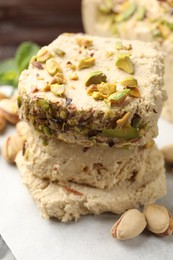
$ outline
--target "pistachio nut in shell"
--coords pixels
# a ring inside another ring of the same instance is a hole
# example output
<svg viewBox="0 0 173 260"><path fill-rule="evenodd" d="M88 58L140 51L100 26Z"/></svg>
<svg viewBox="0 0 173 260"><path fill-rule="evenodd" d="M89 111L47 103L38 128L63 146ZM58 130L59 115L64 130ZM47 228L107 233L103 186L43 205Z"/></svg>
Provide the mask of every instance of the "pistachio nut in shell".
<svg viewBox="0 0 173 260"><path fill-rule="evenodd" d="M3 117L8 121L13 124L16 124L19 120L17 109L17 101L13 99L4 99L0 100L0 108L3 114Z"/></svg>
<svg viewBox="0 0 173 260"><path fill-rule="evenodd" d="M161 151L164 157L166 163L169 164L173 164L173 144L171 144L164 146L161 150Z"/></svg>
<svg viewBox="0 0 173 260"><path fill-rule="evenodd" d="M6 126L6 122L7 124L5 117L4 119L3 114L1 110L0 111L0 132L4 130Z"/></svg>
<svg viewBox="0 0 173 260"><path fill-rule="evenodd" d="M14 135L9 137L5 140L5 141L2 147L2 153L6 161L10 163L14 163L15 161L16 155L17 157L18 152L22 150L24 142L22 138L17 134Z"/></svg>
<svg viewBox="0 0 173 260"><path fill-rule="evenodd" d="M111 233L114 239L115 238L119 240L125 240L133 238L139 235L145 228L147 223L146 222L144 214L139 211L140 210L135 209L131 209L127 211L120 217L120 218L113 226L111 232Z"/></svg>
<svg viewBox="0 0 173 260"><path fill-rule="evenodd" d="M147 228L152 232L156 234L161 235L164 233L166 234L166 232L169 228L171 220L170 214L169 214L168 210L164 206L156 204L151 204L147 206L146 206L144 210L144 214L147 222Z"/></svg>

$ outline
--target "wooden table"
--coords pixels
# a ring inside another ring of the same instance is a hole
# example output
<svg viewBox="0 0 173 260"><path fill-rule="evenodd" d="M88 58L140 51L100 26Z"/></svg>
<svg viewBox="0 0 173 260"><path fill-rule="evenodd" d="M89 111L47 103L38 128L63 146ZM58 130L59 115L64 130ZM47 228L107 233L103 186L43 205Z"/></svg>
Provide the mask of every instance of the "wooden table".
<svg viewBox="0 0 173 260"><path fill-rule="evenodd" d="M16 48L22 41L26 41L28 40L36 42L41 45L44 45L49 43L58 36L61 32L81 32L83 31L81 19L81 1L79 0L36 0L1 0L0 3L0 59L11 57L14 53Z"/></svg>

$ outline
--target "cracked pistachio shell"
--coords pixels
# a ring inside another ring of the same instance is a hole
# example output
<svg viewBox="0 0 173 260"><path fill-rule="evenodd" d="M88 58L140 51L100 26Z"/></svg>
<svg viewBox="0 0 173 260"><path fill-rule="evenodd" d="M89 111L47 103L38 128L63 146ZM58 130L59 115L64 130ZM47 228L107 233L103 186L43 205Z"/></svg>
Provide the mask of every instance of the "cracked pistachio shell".
<svg viewBox="0 0 173 260"><path fill-rule="evenodd" d="M130 74L133 74L134 72L133 64L130 58L129 59L129 54L123 54L121 53L117 56L118 58L116 62L116 66L120 69Z"/></svg>
<svg viewBox="0 0 173 260"><path fill-rule="evenodd" d="M55 60L54 58L50 58L52 59L48 59L46 62L46 71L52 76L54 76L57 72L61 73L62 71L61 67L60 66Z"/></svg>
<svg viewBox="0 0 173 260"><path fill-rule="evenodd" d="M107 80L107 78L105 74L101 71L93 71L95 72L91 72L88 76L85 82L85 86L87 87L93 84L99 84L103 82L106 82Z"/></svg>
<svg viewBox="0 0 173 260"><path fill-rule="evenodd" d="M46 47L41 48L38 52L36 58L37 56L37 61L43 63L47 61L52 55L51 55Z"/></svg>
<svg viewBox="0 0 173 260"><path fill-rule="evenodd" d="M112 129L103 129L102 131L102 135L107 137L118 138L122 138L128 140L133 139L139 137L139 132L136 128L130 127L126 127L128 128L121 128L123 129L118 128Z"/></svg>
<svg viewBox="0 0 173 260"><path fill-rule="evenodd" d="M138 236L138 235L142 233L146 226L146 221L143 213L136 209L129 209L131 210L127 210L113 226L111 232L112 236L117 239L120 240L124 240L131 239Z"/></svg>
<svg viewBox="0 0 173 260"><path fill-rule="evenodd" d="M54 83L56 84L51 84L50 87L51 92L55 95L58 96L63 96L65 91L65 85L63 84L59 85L61 84Z"/></svg>
<svg viewBox="0 0 173 260"><path fill-rule="evenodd" d="M83 58L83 59L79 61L78 66L78 68L79 70L87 68L93 67L95 63L95 58L91 57L85 57L87 58Z"/></svg>
<svg viewBox="0 0 173 260"><path fill-rule="evenodd" d="M127 20L133 16L137 9L137 6L135 2L132 2L130 3L126 6L125 7L123 11L118 15L116 17L116 22L122 22Z"/></svg>

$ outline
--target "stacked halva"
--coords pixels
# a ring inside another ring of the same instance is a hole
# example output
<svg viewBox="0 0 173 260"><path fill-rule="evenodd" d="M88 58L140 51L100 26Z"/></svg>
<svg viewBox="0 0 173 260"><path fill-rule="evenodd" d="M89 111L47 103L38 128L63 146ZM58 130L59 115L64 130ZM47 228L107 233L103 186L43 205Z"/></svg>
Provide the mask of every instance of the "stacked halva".
<svg viewBox="0 0 173 260"><path fill-rule="evenodd" d="M28 128L25 145L22 152L18 154L16 162L22 174L23 180L44 217L55 217L64 222L78 219L80 215L93 214L99 214L103 212L121 213L130 208L137 207L150 203L166 194L164 164L162 156L154 144L153 138L157 137L158 131L157 124L166 96L163 86L163 54L159 51L157 43L148 43L137 41L120 40L112 38L104 38L81 34L65 34L60 36L48 46L43 47L32 59L29 68L22 73L19 82L19 90L18 105L21 119L27 122Z"/></svg>
<svg viewBox="0 0 173 260"><path fill-rule="evenodd" d="M155 41L159 42L161 48L165 53L165 75L164 80L166 89L168 93L168 98L163 109L163 116L167 119L173 122L173 89L172 85L173 79L173 8L173 1L171 0L97 0L83 0L83 22L86 32L90 34L104 36L114 36L134 40Z"/></svg>

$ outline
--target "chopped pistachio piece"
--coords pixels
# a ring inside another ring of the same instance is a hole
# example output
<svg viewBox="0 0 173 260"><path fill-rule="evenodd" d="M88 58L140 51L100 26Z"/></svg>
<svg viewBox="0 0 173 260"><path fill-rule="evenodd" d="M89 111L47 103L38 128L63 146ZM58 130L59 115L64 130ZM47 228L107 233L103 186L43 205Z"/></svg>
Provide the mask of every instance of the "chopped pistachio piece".
<svg viewBox="0 0 173 260"><path fill-rule="evenodd" d="M92 67L93 65L94 67L95 62L95 58L91 57L86 57L88 58L85 58L79 61L78 68L79 70Z"/></svg>
<svg viewBox="0 0 173 260"><path fill-rule="evenodd" d="M78 76L77 73L73 73L69 75L69 78L72 80L78 80Z"/></svg>
<svg viewBox="0 0 173 260"><path fill-rule="evenodd" d="M44 134L47 136L51 136L51 132L49 128L50 127L45 127L47 126L43 127Z"/></svg>
<svg viewBox="0 0 173 260"><path fill-rule="evenodd" d="M129 3L129 5L127 5L127 6L120 14L116 16L116 22L122 22L127 20L131 18L134 14L136 12L137 6L135 2L131 2L133 3Z"/></svg>
<svg viewBox="0 0 173 260"><path fill-rule="evenodd" d="M56 83L61 84L65 84L66 82L66 81L62 73L58 72L52 79L50 83L51 84L55 84Z"/></svg>
<svg viewBox="0 0 173 260"><path fill-rule="evenodd" d="M136 79L133 77L128 77L126 78L121 81L120 82L121 85L126 87L127 86L138 86L138 84L137 79Z"/></svg>
<svg viewBox="0 0 173 260"><path fill-rule="evenodd" d="M130 74L133 74L134 72L133 64L128 54L121 54L123 53L120 54L117 56L118 58L116 62L116 66L120 69Z"/></svg>
<svg viewBox="0 0 173 260"><path fill-rule="evenodd" d="M54 52L60 57L64 57L66 53L61 49L59 48L54 48Z"/></svg>
<svg viewBox="0 0 173 260"><path fill-rule="evenodd" d="M116 85L115 84L107 83L102 82L101 84L97 85L98 91L99 92L105 95L109 95L115 92L116 90Z"/></svg>
<svg viewBox="0 0 173 260"><path fill-rule="evenodd" d="M81 38L77 38L76 40L77 44L81 47L87 48L92 46L93 45L93 41L91 39Z"/></svg>
<svg viewBox="0 0 173 260"><path fill-rule="evenodd" d="M106 57L108 58L114 55L114 52L113 51L109 51L107 52L106 53Z"/></svg>
<svg viewBox="0 0 173 260"><path fill-rule="evenodd" d="M104 13L106 14L110 13L113 7L113 1L111 0L102 0L104 1L100 3L102 4L99 5L99 10Z"/></svg>
<svg viewBox="0 0 173 260"><path fill-rule="evenodd" d="M87 87L93 84L99 84L103 82L106 82L107 81L107 77L106 76L103 72L99 71L93 71L95 72L91 72L87 78L85 82L85 86Z"/></svg>
<svg viewBox="0 0 173 260"><path fill-rule="evenodd" d="M93 84L91 85L87 88L87 93L88 95L92 95L93 92L98 92L98 90L97 85Z"/></svg>
<svg viewBox="0 0 173 260"><path fill-rule="evenodd" d="M66 112L62 110L61 112L60 110L60 117L63 119L65 119L67 116Z"/></svg>
<svg viewBox="0 0 173 260"><path fill-rule="evenodd" d="M36 105L40 107L45 111L47 111L49 108L49 104L46 100L42 99L39 99L36 101Z"/></svg>
<svg viewBox="0 0 173 260"><path fill-rule="evenodd" d="M123 128L119 129L121 128L109 129L103 129L102 131L102 135L107 137L116 138L120 138L128 140L128 139L132 139L137 138L139 137L139 133L138 129L131 127L125 127L127 128Z"/></svg>
<svg viewBox="0 0 173 260"><path fill-rule="evenodd" d="M67 62L66 67L67 67L72 70L75 71L76 69L76 65L72 64L69 60L69 62Z"/></svg>
<svg viewBox="0 0 173 260"><path fill-rule="evenodd" d="M118 50L123 50L124 48L123 43L120 41L116 41L115 48Z"/></svg>
<svg viewBox="0 0 173 260"><path fill-rule="evenodd" d="M50 54L47 48L48 47L44 47L40 49L37 54L37 61L42 63L46 62L49 58L51 58L52 55Z"/></svg>
<svg viewBox="0 0 173 260"><path fill-rule="evenodd" d="M107 97L103 94L99 92L95 92L95 90L92 94L92 97L96 100L102 100L106 98Z"/></svg>
<svg viewBox="0 0 173 260"><path fill-rule="evenodd" d="M36 56L32 56L29 63L31 64L32 63L36 61L37 60L37 56L35 55Z"/></svg>
<svg viewBox="0 0 173 260"><path fill-rule="evenodd" d="M112 94L108 97L108 101L116 105L119 105L123 103L128 95L129 95L130 91L130 89L124 89L124 90L116 92Z"/></svg>
<svg viewBox="0 0 173 260"><path fill-rule="evenodd" d="M161 24L160 23L159 28L161 35L164 39L168 38L168 36L169 36L171 32L169 28L166 24Z"/></svg>
<svg viewBox="0 0 173 260"><path fill-rule="evenodd" d="M129 96L138 98L141 97L140 91L138 87L132 87L134 88L130 88Z"/></svg>
<svg viewBox="0 0 173 260"><path fill-rule="evenodd" d="M140 6L140 8L139 6L136 14L136 18L139 22L140 21L144 20L146 12L146 8L144 6Z"/></svg>
<svg viewBox="0 0 173 260"><path fill-rule="evenodd" d="M130 112L127 112L122 118L117 120L117 126L122 128L123 127L125 126L128 121L131 114Z"/></svg>
<svg viewBox="0 0 173 260"><path fill-rule="evenodd" d="M56 83L55 84L51 84L50 87L51 92L55 95L58 96L63 96L63 95L65 91L65 85L61 84L61 85Z"/></svg>
<svg viewBox="0 0 173 260"><path fill-rule="evenodd" d="M55 60L54 58L50 58L52 59L48 59L46 62L46 71L52 76L53 76L58 72L62 72L62 70L60 66Z"/></svg>
<svg viewBox="0 0 173 260"><path fill-rule="evenodd" d="M20 108L22 104L22 100L21 96L18 96L17 99L17 104L18 108Z"/></svg>

